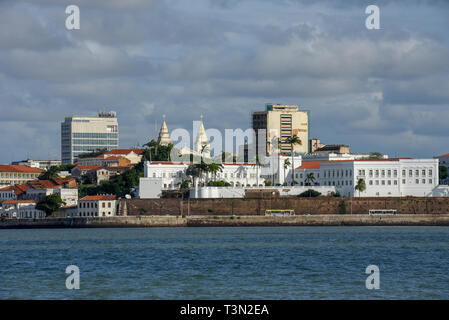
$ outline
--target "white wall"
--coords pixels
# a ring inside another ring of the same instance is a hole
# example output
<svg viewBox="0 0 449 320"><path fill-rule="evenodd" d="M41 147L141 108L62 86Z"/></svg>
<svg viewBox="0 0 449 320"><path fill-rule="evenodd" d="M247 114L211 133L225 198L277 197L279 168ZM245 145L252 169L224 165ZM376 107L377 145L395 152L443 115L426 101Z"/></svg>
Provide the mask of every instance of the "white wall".
<svg viewBox="0 0 449 320"><path fill-rule="evenodd" d="M163 180L160 178L140 178L139 187L138 189L139 193L138 198L145 199L147 199L160 198L162 194L162 190Z"/></svg>
<svg viewBox="0 0 449 320"><path fill-rule="evenodd" d="M310 189L320 192L324 196L326 196L333 192L336 192L336 188L332 186L307 186L297 187L299 186L291 187L268 187L256 187L252 188L236 187L208 187L190 188L190 198L198 198L202 199L207 198L245 198L245 190L262 190L260 189L278 190L281 196L296 196Z"/></svg>

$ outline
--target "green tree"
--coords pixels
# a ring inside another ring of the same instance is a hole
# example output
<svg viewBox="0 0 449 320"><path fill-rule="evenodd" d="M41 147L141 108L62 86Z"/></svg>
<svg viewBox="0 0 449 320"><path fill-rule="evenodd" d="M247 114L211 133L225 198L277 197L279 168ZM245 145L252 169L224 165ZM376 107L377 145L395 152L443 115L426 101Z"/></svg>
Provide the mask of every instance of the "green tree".
<svg viewBox="0 0 449 320"><path fill-rule="evenodd" d="M167 145L162 145L153 139L149 142L144 145L144 146L148 147L143 151L143 158L148 161L170 161L170 155L173 148L173 144L171 142Z"/></svg>
<svg viewBox="0 0 449 320"><path fill-rule="evenodd" d="M223 166L224 165L215 163L212 163L208 164L208 172L211 172L213 175L214 180L216 180L216 176L218 172L222 172L223 170Z"/></svg>
<svg viewBox="0 0 449 320"><path fill-rule="evenodd" d="M190 176L191 177L193 182L193 186L197 185L195 184L196 178L199 178L201 174L199 167L195 164L192 164L191 166L190 164L186 170L186 175Z"/></svg>
<svg viewBox="0 0 449 320"><path fill-rule="evenodd" d="M97 149L94 151L87 153L81 154L77 157L80 158L96 157L98 156L102 154L103 154L108 151L106 148L101 148L103 149Z"/></svg>
<svg viewBox="0 0 449 320"><path fill-rule="evenodd" d="M180 184L180 189L183 190L188 189L191 181L188 179L183 179L182 177L182 182Z"/></svg>
<svg viewBox="0 0 449 320"><path fill-rule="evenodd" d="M292 136L287 138L285 141L291 145L291 149L292 165L292 187L295 183L296 184L294 173L294 145L302 145L302 142L299 137L296 134Z"/></svg>
<svg viewBox="0 0 449 320"><path fill-rule="evenodd" d="M360 198L360 193L366 190L366 184L364 179L360 178L358 181L356 187L355 185L355 190L358 190L359 192L359 196Z"/></svg>
<svg viewBox="0 0 449 320"><path fill-rule="evenodd" d="M37 209L45 212L46 216L47 217L51 215L52 213L57 211L65 204L62 200L59 194L52 194L47 196L37 203L36 208Z"/></svg>
<svg viewBox="0 0 449 320"><path fill-rule="evenodd" d="M314 184L316 180L313 171L312 173L308 173L305 180L305 184L310 186L310 185Z"/></svg>
<svg viewBox="0 0 449 320"><path fill-rule="evenodd" d="M39 175L38 179L41 180L49 180L49 179L58 177L58 174L60 171L58 166L51 166L48 170L44 172L40 175Z"/></svg>

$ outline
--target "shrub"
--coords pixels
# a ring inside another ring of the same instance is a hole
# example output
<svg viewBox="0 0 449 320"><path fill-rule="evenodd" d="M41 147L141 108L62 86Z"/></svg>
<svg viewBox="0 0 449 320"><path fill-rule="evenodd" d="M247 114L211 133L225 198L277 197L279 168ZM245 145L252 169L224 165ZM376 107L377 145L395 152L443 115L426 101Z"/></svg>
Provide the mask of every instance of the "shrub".
<svg viewBox="0 0 449 320"><path fill-rule="evenodd" d="M309 189L307 190L297 196L301 197L317 197L321 195L321 193L312 189Z"/></svg>

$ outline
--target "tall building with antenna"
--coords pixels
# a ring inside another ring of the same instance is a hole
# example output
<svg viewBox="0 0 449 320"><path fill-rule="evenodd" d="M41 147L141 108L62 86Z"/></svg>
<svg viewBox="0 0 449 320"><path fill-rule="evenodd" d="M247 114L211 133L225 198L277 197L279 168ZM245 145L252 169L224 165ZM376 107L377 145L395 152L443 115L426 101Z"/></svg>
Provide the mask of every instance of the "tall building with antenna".
<svg viewBox="0 0 449 320"><path fill-rule="evenodd" d="M99 112L98 117L86 117L76 116L66 117L64 122L61 123L61 156L62 164L70 164L76 162L80 155L101 149L111 150L119 148L119 133L117 116L115 111L106 112L105 110Z"/></svg>

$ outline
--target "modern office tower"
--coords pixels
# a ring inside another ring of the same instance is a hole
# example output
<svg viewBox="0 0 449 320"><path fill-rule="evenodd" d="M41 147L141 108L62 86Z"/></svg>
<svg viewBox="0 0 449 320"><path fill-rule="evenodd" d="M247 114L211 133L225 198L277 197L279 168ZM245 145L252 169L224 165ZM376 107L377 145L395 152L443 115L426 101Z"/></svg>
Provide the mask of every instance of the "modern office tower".
<svg viewBox="0 0 449 320"><path fill-rule="evenodd" d="M252 126L256 133L256 151L259 155L261 150L266 149L266 154L269 155L280 152L280 153L291 154L291 144L287 143L286 139L294 135L298 136L302 143L299 145L293 145L293 153L309 153L309 111L300 109L299 105L266 104L266 111L253 112L252 117ZM266 141L259 141L259 130L266 130ZM261 145L264 144L265 148Z"/></svg>
<svg viewBox="0 0 449 320"><path fill-rule="evenodd" d="M119 134L117 117L114 111L107 112L102 110L97 117L82 117L78 116L66 117L64 122L61 125L61 156L62 164L70 164L75 162L80 155L101 149L113 150L119 148Z"/></svg>

